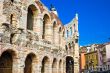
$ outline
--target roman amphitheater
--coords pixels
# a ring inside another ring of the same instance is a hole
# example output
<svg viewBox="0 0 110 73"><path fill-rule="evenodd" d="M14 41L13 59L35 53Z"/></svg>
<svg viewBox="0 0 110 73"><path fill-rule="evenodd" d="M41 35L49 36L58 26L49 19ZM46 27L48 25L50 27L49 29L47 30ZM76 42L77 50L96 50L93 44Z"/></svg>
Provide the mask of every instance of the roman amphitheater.
<svg viewBox="0 0 110 73"><path fill-rule="evenodd" d="M79 38L78 27L78 14L75 15L73 19L70 23L64 25L60 20L58 17L58 15L57 10L53 7L52 6L50 10L39 0L0 0L0 73L79 73L79 47L78 42Z"/></svg>

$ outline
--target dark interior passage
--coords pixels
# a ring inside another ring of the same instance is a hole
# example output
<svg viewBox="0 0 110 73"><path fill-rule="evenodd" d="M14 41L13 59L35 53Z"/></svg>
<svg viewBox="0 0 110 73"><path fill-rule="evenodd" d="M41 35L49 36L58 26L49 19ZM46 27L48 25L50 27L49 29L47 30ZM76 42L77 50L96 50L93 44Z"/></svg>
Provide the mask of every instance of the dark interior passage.
<svg viewBox="0 0 110 73"><path fill-rule="evenodd" d="M74 62L73 58L68 56L67 58L66 56L66 73L74 73Z"/></svg>
<svg viewBox="0 0 110 73"><path fill-rule="evenodd" d="M48 73L49 69L49 58L45 56L42 61L42 64L41 73Z"/></svg>
<svg viewBox="0 0 110 73"><path fill-rule="evenodd" d="M0 73L12 73L12 69L13 63L12 54L9 52L7 51L3 53L0 58Z"/></svg>
<svg viewBox="0 0 110 73"><path fill-rule="evenodd" d="M24 73L32 73L32 64L34 55L33 54L29 54L26 59L25 62L25 64Z"/></svg>

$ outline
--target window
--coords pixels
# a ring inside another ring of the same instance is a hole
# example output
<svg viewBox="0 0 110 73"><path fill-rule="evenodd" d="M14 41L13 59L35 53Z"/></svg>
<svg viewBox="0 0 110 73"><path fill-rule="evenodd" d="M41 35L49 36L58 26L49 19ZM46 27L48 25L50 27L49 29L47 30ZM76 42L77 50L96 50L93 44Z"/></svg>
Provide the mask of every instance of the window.
<svg viewBox="0 0 110 73"><path fill-rule="evenodd" d="M78 39L75 39L75 43L78 43Z"/></svg>
<svg viewBox="0 0 110 73"><path fill-rule="evenodd" d="M65 47L66 51L68 48L66 44Z"/></svg>
<svg viewBox="0 0 110 73"><path fill-rule="evenodd" d="M14 23L13 22L13 14L11 14L10 20L10 24Z"/></svg>
<svg viewBox="0 0 110 73"><path fill-rule="evenodd" d="M76 28L75 23L73 27L74 27L74 32L76 32L75 26Z"/></svg>
<svg viewBox="0 0 110 73"><path fill-rule="evenodd" d="M30 5L28 8L27 21L27 29L29 30L33 30L33 24L34 20L33 17L33 12Z"/></svg>
<svg viewBox="0 0 110 73"><path fill-rule="evenodd" d="M64 37L65 32L63 30L63 34L62 37Z"/></svg>
<svg viewBox="0 0 110 73"><path fill-rule="evenodd" d="M67 29L67 38L69 35L69 31Z"/></svg>
<svg viewBox="0 0 110 73"><path fill-rule="evenodd" d="M72 31L72 27L70 27L70 34L71 36L73 32Z"/></svg>
<svg viewBox="0 0 110 73"><path fill-rule="evenodd" d="M61 31L61 26L59 29L59 34Z"/></svg>

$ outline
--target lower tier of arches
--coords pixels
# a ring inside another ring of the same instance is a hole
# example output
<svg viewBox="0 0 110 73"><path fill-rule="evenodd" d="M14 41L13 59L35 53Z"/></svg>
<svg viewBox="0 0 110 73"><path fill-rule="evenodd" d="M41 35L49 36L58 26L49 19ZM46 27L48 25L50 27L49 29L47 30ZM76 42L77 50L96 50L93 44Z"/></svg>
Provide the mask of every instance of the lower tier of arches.
<svg viewBox="0 0 110 73"><path fill-rule="evenodd" d="M50 55L46 55L46 53L43 57L43 55L38 55L37 53L37 56L35 51L35 53L31 52L29 53L25 56L26 55L22 53L25 53L20 51L15 52L15 51L9 49L8 51L8 49L6 50L2 52L1 51L0 60L0 73L75 73L74 70L75 72L74 67L74 61L73 57L69 56L64 57L60 58L62 57L54 57Z"/></svg>

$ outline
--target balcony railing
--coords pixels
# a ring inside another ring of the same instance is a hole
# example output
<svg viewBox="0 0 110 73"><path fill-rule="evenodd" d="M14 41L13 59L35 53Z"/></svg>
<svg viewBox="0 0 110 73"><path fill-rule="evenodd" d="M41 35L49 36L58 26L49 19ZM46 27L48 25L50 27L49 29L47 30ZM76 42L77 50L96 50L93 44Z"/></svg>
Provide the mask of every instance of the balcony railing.
<svg viewBox="0 0 110 73"><path fill-rule="evenodd" d="M85 70L84 73L110 73L110 65L105 65L101 66L96 66L96 68L90 67L88 68L90 69Z"/></svg>

